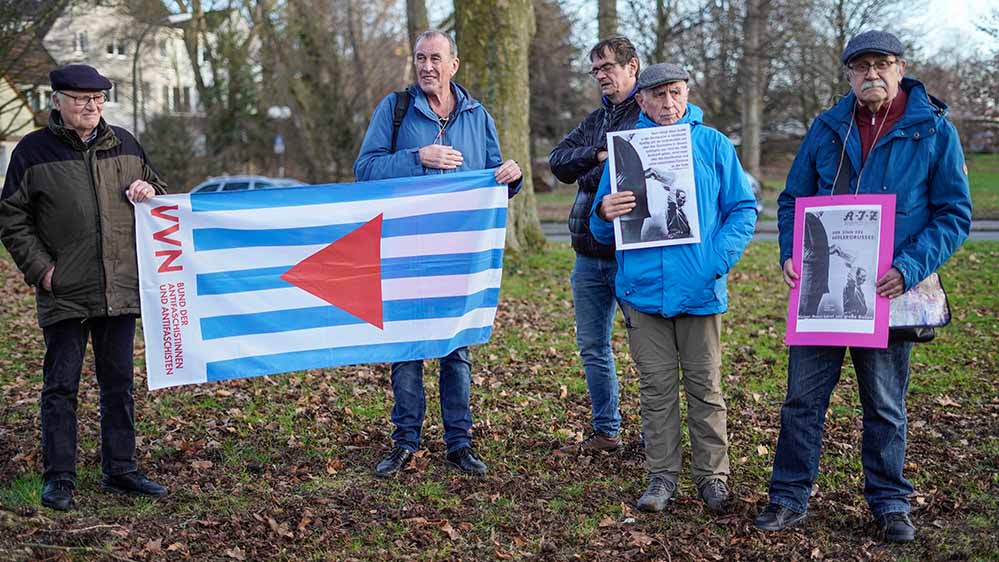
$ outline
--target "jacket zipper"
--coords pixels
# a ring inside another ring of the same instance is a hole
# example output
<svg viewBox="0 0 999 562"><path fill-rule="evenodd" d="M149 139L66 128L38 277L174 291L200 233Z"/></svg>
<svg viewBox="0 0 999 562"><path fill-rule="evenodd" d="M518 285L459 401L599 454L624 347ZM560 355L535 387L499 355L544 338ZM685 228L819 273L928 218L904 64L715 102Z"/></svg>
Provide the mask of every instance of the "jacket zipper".
<svg viewBox="0 0 999 562"><path fill-rule="evenodd" d="M98 257L101 291L104 307L109 317L113 311L109 305L107 297L107 281L104 266L102 236L103 235L100 211L99 195L97 191L96 180L94 169L96 165L96 142L94 146L88 147L85 153L85 161L88 167L88 171L91 182L92 192L94 196L97 237L97 257Z"/></svg>

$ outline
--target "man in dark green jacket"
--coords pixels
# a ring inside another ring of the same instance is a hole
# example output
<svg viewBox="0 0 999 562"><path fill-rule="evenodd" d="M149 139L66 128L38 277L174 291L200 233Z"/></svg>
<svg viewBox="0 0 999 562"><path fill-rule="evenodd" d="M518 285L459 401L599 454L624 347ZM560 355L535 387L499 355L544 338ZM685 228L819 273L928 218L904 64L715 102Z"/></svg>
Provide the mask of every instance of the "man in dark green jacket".
<svg viewBox="0 0 999 562"><path fill-rule="evenodd" d="M156 497L166 494L166 489L137 472L133 394L133 345L136 316L140 313L133 205L165 191L165 184L148 164L144 151L131 134L102 120L102 110L111 82L88 65L68 65L50 72L53 108L47 128L31 132L15 147L0 199L0 238L29 284L35 287L38 319L46 343L41 401L43 473L42 505L63 511L72 508L76 474L77 396L83 360L89 337L92 343L100 392L102 487L108 491Z"/></svg>

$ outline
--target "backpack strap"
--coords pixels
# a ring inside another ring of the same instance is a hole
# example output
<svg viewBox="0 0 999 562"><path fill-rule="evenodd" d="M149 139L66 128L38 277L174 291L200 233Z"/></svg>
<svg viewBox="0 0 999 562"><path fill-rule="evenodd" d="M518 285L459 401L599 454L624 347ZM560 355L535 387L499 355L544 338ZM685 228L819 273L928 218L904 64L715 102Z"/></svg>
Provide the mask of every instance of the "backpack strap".
<svg viewBox="0 0 999 562"><path fill-rule="evenodd" d="M393 117L393 125L390 148L390 153L396 153L398 133L410 105L411 97L407 90L394 92L396 96L395 101Z"/></svg>

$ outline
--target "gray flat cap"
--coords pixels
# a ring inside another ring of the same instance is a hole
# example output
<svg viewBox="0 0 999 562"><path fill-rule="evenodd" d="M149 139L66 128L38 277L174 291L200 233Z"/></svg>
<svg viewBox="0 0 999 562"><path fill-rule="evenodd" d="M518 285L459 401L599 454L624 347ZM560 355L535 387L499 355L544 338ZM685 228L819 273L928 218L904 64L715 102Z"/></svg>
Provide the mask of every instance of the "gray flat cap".
<svg viewBox="0 0 999 562"><path fill-rule="evenodd" d="M637 84L638 91L655 87L672 82L681 81L687 82L690 77L688 72L681 67L677 65L669 63L657 63L646 68L641 72Z"/></svg>
<svg viewBox="0 0 999 562"><path fill-rule="evenodd" d="M840 59L844 65L849 63L853 58L861 54L870 52L889 55L902 56L904 50L904 46L896 36L890 33L878 30L871 30L859 34L852 38L848 43Z"/></svg>

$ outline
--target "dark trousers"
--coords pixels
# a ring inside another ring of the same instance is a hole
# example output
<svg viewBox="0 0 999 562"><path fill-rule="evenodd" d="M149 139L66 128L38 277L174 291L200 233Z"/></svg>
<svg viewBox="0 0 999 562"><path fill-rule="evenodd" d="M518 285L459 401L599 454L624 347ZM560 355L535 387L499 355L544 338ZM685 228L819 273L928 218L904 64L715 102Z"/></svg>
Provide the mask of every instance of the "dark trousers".
<svg viewBox="0 0 999 562"><path fill-rule="evenodd" d="M136 470L133 393L133 343L135 331L135 317L107 317L65 321L43 328L46 350L43 368L43 386L41 398L41 419L43 466L43 480L75 480L77 447L77 397L82 366L89 336L92 343L95 359L96 374L100 390L101 457L102 472L107 475L119 475Z"/></svg>

